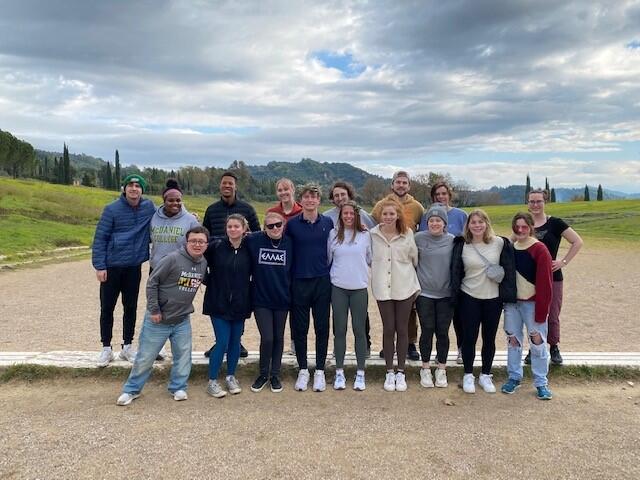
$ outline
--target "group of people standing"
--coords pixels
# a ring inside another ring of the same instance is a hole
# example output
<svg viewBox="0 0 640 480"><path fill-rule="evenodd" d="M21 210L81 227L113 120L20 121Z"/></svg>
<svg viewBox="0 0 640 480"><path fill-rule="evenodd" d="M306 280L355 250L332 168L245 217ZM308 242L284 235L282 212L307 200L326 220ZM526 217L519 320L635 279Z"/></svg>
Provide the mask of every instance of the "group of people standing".
<svg viewBox="0 0 640 480"><path fill-rule="evenodd" d="M504 309L508 356L508 379L500 391L513 394L522 380L523 326L527 327L530 350L528 355L538 398L552 398L547 382L547 343L551 344L551 361L559 364L559 316L562 299L561 270L577 253L583 241L566 223L543 212L547 193L533 189L528 198L529 211L514 215L511 238L496 236L486 213L478 208L468 213L451 206L453 193L445 182L435 184L431 191L432 204L427 210L409 194L411 183L407 172L395 172L390 194L376 204L370 215L356 204L352 185L338 181L328 194L335 207L320 214L321 191L315 184L303 186L296 201L295 187L288 178L277 181L278 204L267 211L262 231L254 208L236 197L237 177L229 171L220 180L221 199L207 209L202 225L183 207L180 187L171 179L163 193L163 205L157 208L141 196L146 185L141 175L125 177L122 197L105 209L95 232L93 262L100 285L102 351L99 361L104 366L114 357L110 345L114 306L121 291L124 310L124 341L121 356L135 363L117 403L125 406L138 397L155 359L162 356L164 343L169 339L174 359L168 388L175 400L186 400L186 383L191 367L191 304L201 282L206 284L203 313L210 316L216 340L209 352L209 394L217 398L243 391L235 375L239 358L246 350L241 344L245 321L253 311L261 338L259 374L250 389L258 393L268 384L273 392L281 392L280 369L284 347L287 315L290 320L290 334L299 369L294 389L305 392L311 380L307 356L307 337L313 315L316 359L311 389L318 392L326 389L325 369L330 331L330 316L333 311L333 349L336 367L333 388L341 391L347 384L344 368L349 314L352 322L357 366L352 388L361 391L366 388L365 365L371 346L368 301L369 285L384 324L381 355L386 363L385 391L406 391L405 360L422 360L420 383L424 388L447 387L446 363L450 344L449 327L453 321L460 363L464 364L463 388L466 393L475 393L474 363L477 340L482 335L482 365L478 384L486 393L496 392L491 373L500 316ZM141 264L149 258L148 242L152 241L150 277L147 282L147 307L137 356L131 347ZM556 259L562 237L572 245L564 258ZM228 362L224 382L218 381L225 354ZM431 356L434 339L436 353L432 367ZM417 320L421 325L418 352Z"/></svg>

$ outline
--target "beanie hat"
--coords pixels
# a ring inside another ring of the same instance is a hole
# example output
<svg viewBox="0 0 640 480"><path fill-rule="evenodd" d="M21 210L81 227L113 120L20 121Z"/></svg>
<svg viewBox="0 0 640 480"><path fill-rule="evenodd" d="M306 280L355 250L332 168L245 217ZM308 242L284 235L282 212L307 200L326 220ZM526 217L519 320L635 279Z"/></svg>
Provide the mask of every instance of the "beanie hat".
<svg viewBox="0 0 640 480"><path fill-rule="evenodd" d="M141 175L137 174L130 174L126 176L122 182L122 187L124 188L128 184L132 182L136 182L137 183L141 186L143 193L144 193L147 188L147 183L145 179Z"/></svg>
<svg viewBox="0 0 640 480"><path fill-rule="evenodd" d="M177 180L172 178L169 178L166 182L166 187L163 189L162 194L163 199L165 198L168 193L172 191L177 192L181 194L183 193Z"/></svg>
<svg viewBox="0 0 640 480"><path fill-rule="evenodd" d="M445 206L439 203L433 203L427 212L426 217L427 223L430 218L435 216L441 218L446 226L448 223L448 216L447 211Z"/></svg>

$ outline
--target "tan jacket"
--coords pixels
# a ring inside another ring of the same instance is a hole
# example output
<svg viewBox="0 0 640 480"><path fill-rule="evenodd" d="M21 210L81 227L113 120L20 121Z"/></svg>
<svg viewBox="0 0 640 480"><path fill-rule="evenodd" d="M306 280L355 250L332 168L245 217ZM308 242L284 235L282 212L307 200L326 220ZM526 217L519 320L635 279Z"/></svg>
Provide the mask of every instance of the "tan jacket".
<svg viewBox="0 0 640 480"><path fill-rule="evenodd" d="M418 252L412 231L408 229L405 234L399 234L389 242L380 231L380 227L376 226L371 231L372 248L371 285L373 295L376 300L404 300L419 292L420 288L415 268L418 262Z"/></svg>
<svg viewBox="0 0 640 480"><path fill-rule="evenodd" d="M424 210L423 206L409 194L404 195L402 198L397 196L395 193L391 193L386 197L375 205L370 215L375 219L377 223L381 223L381 212L382 208L381 205L384 200L392 199L400 203L403 207L405 222L412 231L415 231L421 220Z"/></svg>

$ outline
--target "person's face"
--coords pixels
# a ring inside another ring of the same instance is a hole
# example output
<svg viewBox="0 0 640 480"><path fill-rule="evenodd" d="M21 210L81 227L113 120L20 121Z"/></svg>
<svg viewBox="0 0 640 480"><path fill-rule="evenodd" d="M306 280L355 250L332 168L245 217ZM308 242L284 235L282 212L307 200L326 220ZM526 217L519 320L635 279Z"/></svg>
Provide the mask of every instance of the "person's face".
<svg viewBox="0 0 640 480"><path fill-rule="evenodd" d="M474 237L483 237L484 234L487 228L487 225L483 218L477 215L471 215L468 226L469 230Z"/></svg>
<svg viewBox="0 0 640 480"><path fill-rule="evenodd" d="M280 239L282 236L284 228L284 223L283 219L278 216L270 216L265 219L264 229L268 237L272 239Z"/></svg>
<svg viewBox="0 0 640 480"><path fill-rule="evenodd" d="M437 189L436 190L434 194L434 201L448 206L450 201L450 197L448 189L444 186L442 186Z"/></svg>
<svg viewBox="0 0 640 480"><path fill-rule="evenodd" d="M341 213L341 217L344 225L348 228L353 228L355 221L355 212L354 207L348 206L342 208Z"/></svg>
<svg viewBox="0 0 640 480"><path fill-rule="evenodd" d="M202 256L208 245L207 238L205 234L201 233L191 233L187 241L186 246L187 252L193 257Z"/></svg>
<svg viewBox="0 0 640 480"><path fill-rule="evenodd" d="M320 203L320 196L313 192L305 192L301 198L301 205L305 211L310 212L317 210Z"/></svg>
<svg viewBox="0 0 640 480"><path fill-rule="evenodd" d="M527 239L531 235L531 230L529 226L524 219L518 219L515 224L513 231L515 236L517 240L522 241Z"/></svg>
<svg viewBox="0 0 640 480"><path fill-rule="evenodd" d="M393 180L392 186L392 190L397 196L402 197L407 194L410 190L410 183L407 177L400 176Z"/></svg>
<svg viewBox="0 0 640 480"><path fill-rule="evenodd" d="M133 202L137 202L140 200L143 191L141 185L137 182L129 182L125 187L124 191L126 199Z"/></svg>
<svg viewBox="0 0 640 480"><path fill-rule="evenodd" d="M395 208L391 206L385 206L382 211L381 214L382 223L386 225L395 225L398 218L397 212Z"/></svg>
<svg viewBox="0 0 640 480"><path fill-rule="evenodd" d="M277 185L277 196L279 200L283 203L290 203L293 198L293 192L290 184L286 182L282 182Z"/></svg>
<svg viewBox="0 0 640 480"><path fill-rule="evenodd" d="M172 191L167 194L164 200L164 210L166 215L171 217L175 215L181 211L182 203L182 195L176 191Z"/></svg>
<svg viewBox="0 0 640 480"><path fill-rule="evenodd" d="M544 195L541 193L533 193L529 195L528 202L528 209L531 214L535 215L544 212L545 203L544 199Z"/></svg>
<svg viewBox="0 0 640 480"><path fill-rule="evenodd" d="M343 188L339 187L335 187L332 192L332 200L335 206L339 207L345 203L346 201L350 200L347 190Z"/></svg>
<svg viewBox="0 0 640 480"><path fill-rule="evenodd" d="M430 233L437 236L442 235L444 231L445 225L444 221L439 217L433 216L428 219L428 228Z"/></svg>
<svg viewBox="0 0 640 480"><path fill-rule="evenodd" d="M235 197L236 191L236 182L234 178L229 176L223 176L220 183L220 193L223 198L227 199L231 199Z"/></svg>
<svg viewBox="0 0 640 480"><path fill-rule="evenodd" d="M226 231L227 235L230 240L237 240L242 238L245 232L243 224L238 220L232 219L227 221L226 227Z"/></svg>

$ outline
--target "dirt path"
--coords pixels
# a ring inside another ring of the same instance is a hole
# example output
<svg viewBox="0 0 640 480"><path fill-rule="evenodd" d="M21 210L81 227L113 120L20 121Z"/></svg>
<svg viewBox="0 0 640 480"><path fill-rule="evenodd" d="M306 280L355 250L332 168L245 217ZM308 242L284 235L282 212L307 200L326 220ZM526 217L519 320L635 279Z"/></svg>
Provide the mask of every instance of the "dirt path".
<svg viewBox="0 0 640 480"><path fill-rule="evenodd" d="M99 314L98 286L90 261L84 260L0 273L0 351L99 350ZM640 323L637 318L640 307L640 256L637 251L594 249L587 245L567 269L565 277L565 302L562 317L562 349L569 351L638 351L637 340L640 336ZM211 345L211 325L208 318L196 312L193 319L194 350L203 351ZM381 322L375 302L370 298L373 350L377 351L381 345ZM257 350L259 339L255 321L249 320L242 342L251 350ZM122 327L116 320L113 345L120 343ZM142 287L138 318L142 318L145 301ZM203 295L200 291L195 302L196 310L200 311ZM119 306L115 318L121 317Z"/></svg>
<svg viewBox="0 0 640 480"><path fill-rule="evenodd" d="M412 384L405 394L384 392L378 383L371 382L365 393L328 391L320 394L293 392L289 378L282 394L245 392L232 398L214 399L204 393L204 381L191 383L188 402L175 403L160 382L150 381L140 398L127 408L114 405L122 384L119 380L66 379L32 382L13 381L0 389L1 416L0 421L0 478L398 478L582 479L591 478L624 479L639 478L640 390L621 381L593 383L576 381L554 385L555 398L549 403L536 400L529 385L512 396L483 394L467 395L456 387L426 391ZM445 397L452 400L455 406L444 406Z"/></svg>

